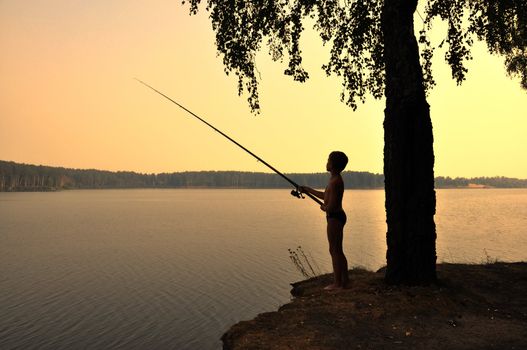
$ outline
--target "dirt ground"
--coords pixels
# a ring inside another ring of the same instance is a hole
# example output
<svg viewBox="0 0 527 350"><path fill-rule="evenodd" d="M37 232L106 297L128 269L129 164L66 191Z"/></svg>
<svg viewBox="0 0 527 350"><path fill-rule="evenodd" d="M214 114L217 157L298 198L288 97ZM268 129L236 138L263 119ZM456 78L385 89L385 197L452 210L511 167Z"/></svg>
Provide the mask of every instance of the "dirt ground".
<svg viewBox="0 0 527 350"><path fill-rule="evenodd" d="M527 349L527 263L496 263L483 265L438 264L438 284L426 287L390 286L383 282L383 271L373 272L358 269L350 270L351 288L339 291L324 291L323 287L331 282L331 275L326 275L293 284L293 293L296 297L289 303L280 307L278 311L260 314L255 319L235 324L222 338L225 349L447 349Z"/></svg>

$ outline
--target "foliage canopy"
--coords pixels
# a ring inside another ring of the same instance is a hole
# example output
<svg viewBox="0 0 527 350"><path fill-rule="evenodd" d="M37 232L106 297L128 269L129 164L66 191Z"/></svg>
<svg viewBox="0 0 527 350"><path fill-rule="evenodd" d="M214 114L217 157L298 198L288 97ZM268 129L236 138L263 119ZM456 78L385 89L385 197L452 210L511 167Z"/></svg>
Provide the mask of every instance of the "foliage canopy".
<svg viewBox="0 0 527 350"><path fill-rule="evenodd" d="M284 73L300 83L306 81L310 76L302 65L301 35L304 29L303 19L310 16L315 22L314 29L318 32L325 45L330 45L330 59L322 68L329 75L333 74L342 78L341 100L355 110L359 101L364 102L368 93L377 98L383 97L385 84L385 69L381 14L384 0L207 0L206 10L210 12L218 53L223 59L226 74L234 73L238 79L238 94L248 93L248 103L253 112L259 112L258 82L255 61L256 54L265 43L274 61L287 61L287 68ZM421 60L424 87L427 91L435 85L430 64L435 50L427 36L436 17L448 23L448 30L444 39L437 47L446 46L445 60L451 68L453 78L461 85L467 74L466 62L471 58L471 48L475 38L486 42L490 52L504 56L508 75L520 77L521 86L527 90L527 2L523 0L427 0L423 28L420 32ZM189 0L191 14L197 13L201 0Z"/></svg>

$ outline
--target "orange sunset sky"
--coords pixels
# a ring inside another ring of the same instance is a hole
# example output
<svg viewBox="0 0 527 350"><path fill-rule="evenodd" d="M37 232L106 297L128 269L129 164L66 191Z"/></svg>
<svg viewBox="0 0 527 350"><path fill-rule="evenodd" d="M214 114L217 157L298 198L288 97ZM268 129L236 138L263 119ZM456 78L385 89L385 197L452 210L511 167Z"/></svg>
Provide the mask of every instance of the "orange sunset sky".
<svg viewBox="0 0 527 350"><path fill-rule="evenodd" d="M235 77L224 75L221 57L217 57L211 25L204 8L197 16L188 16L188 6L182 6L179 1L104 1L50 0L44 1L0 0L0 159L26 163L68 167L147 172L165 172L195 170L223 170L268 171L263 165L176 107L132 79L138 77L169 95L231 136L283 172L324 172L328 152L339 149L346 152L351 160L348 170L382 172L383 131L382 126L384 101L370 99L355 112L339 101L341 82L337 77L327 78L321 69L328 56L328 48L323 47L309 20L302 41L305 66L312 77L306 84L298 84L282 74L286 64L272 62L265 49L256 58L261 75L260 88L261 115L251 115L245 96L238 97ZM433 69L438 84L429 96L435 139L435 174L439 176L503 176L527 178L527 92L520 89L519 80L506 77L502 57L490 56L484 44L478 42L474 48L467 81L459 88L452 79L441 50L436 51ZM431 34L432 43L439 44L446 28L437 21ZM421 28L421 20L416 16L416 30Z"/></svg>

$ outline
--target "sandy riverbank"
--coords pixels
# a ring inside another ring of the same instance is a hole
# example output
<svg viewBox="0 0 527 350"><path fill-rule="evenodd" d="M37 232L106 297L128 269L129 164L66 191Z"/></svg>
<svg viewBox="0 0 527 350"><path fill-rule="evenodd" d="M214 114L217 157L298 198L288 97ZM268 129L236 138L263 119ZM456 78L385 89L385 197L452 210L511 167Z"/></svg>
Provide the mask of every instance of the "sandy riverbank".
<svg viewBox="0 0 527 350"><path fill-rule="evenodd" d="M438 265L438 284L426 287L389 286L383 283L383 271L373 272L357 269L349 271L352 284L350 289L334 292L322 291L323 287L331 282L331 276L327 275L294 284L295 298L289 303L280 307L278 311L260 314L255 319L235 324L223 337L224 349L446 349L527 349L527 263L496 263L483 265L443 264Z"/></svg>

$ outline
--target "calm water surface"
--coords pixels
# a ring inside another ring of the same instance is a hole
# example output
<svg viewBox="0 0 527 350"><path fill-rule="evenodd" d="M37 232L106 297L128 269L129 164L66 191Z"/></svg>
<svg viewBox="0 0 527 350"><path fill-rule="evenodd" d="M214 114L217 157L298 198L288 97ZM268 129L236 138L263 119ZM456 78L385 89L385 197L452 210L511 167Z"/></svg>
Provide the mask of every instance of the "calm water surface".
<svg viewBox="0 0 527 350"><path fill-rule="evenodd" d="M287 249L301 245L313 258L324 272L330 271L323 214L311 200L300 201L290 196L286 190L86 190L51 193L0 193L0 349L221 349L220 336L234 323L265 311L271 311L290 300L288 283L303 279L290 262ZM437 190L438 261L484 263L488 258L509 261L527 260L527 189ZM350 265L376 269L385 263L385 235L384 192L380 190L354 191L346 191L344 207L348 214L344 246Z"/></svg>

